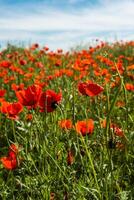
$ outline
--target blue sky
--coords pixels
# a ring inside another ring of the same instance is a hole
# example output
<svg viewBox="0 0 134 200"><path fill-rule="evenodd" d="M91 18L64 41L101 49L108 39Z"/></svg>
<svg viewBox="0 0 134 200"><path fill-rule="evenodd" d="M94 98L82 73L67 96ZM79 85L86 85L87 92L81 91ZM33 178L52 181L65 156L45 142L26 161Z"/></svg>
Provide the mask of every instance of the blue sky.
<svg viewBox="0 0 134 200"><path fill-rule="evenodd" d="M134 0L31 0L27 1L23 0L0 0L0 44L4 45L8 42L28 45L37 42L44 46L49 46L53 50L58 48L62 48L66 50L74 46L81 44L86 44L91 43L97 38L101 40L111 41L118 40L134 40Z"/></svg>

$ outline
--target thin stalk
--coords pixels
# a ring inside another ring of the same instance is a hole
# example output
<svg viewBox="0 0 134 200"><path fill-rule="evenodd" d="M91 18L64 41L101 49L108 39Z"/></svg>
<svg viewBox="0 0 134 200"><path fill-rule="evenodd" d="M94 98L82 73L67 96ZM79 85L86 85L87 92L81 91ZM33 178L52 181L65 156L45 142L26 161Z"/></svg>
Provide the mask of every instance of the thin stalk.
<svg viewBox="0 0 134 200"><path fill-rule="evenodd" d="M123 85L120 85L116 92L112 102L110 106L109 99L108 89L107 91L106 89L107 95L107 110L108 114L106 120L106 127L105 131L106 141L106 145L107 145L109 138L109 137L110 121L112 112L114 108L116 102L122 87L121 86ZM108 149L108 145L107 148L107 153L109 161L110 172L111 176L111 185L109 193L111 194L113 193L112 189L114 177L113 172L113 168L112 155L111 151ZM111 137L113 137L112 134ZM111 196L110 198L112 198Z"/></svg>
<svg viewBox="0 0 134 200"><path fill-rule="evenodd" d="M17 143L17 140L15 130L15 123L12 119L12 129L14 138L16 143Z"/></svg>
<svg viewBox="0 0 134 200"><path fill-rule="evenodd" d="M126 113L125 117L126 115L126 125L127 123L126 127L127 125L127 131L128 129L128 117L129 119L128 109L127 102L128 102L127 98L127 94L124 82L123 78L120 73L116 64L115 62L115 65L116 69L121 81L121 84L123 88L125 101ZM124 133L124 137L127 142L128 142L128 140L125 134Z"/></svg>
<svg viewBox="0 0 134 200"><path fill-rule="evenodd" d="M119 94L121 90L122 86L121 88L121 84L117 90L112 102L110 107L108 113L106 120L106 125L105 134L108 140L108 135L110 122L110 118L113 110L116 102Z"/></svg>
<svg viewBox="0 0 134 200"><path fill-rule="evenodd" d="M73 113L72 111L73 124L75 123L75 88L73 83L72 87L73 91L72 90L73 94L73 102L72 109Z"/></svg>
<svg viewBox="0 0 134 200"><path fill-rule="evenodd" d="M56 165L60 172L61 172L68 182L69 182L68 177L67 179L66 175L60 167L55 160L51 155L46 149L45 147L44 149L47 154L53 161L55 165Z"/></svg>
<svg viewBox="0 0 134 200"><path fill-rule="evenodd" d="M102 199L101 194L100 188L98 183L97 176L94 166L92 159L91 153L90 149L88 149L83 137L82 135L81 138L81 139L86 151L87 155L89 159L90 163L93 173L94 178L96 185L98 191L99 197L100 200Z"/></svg>

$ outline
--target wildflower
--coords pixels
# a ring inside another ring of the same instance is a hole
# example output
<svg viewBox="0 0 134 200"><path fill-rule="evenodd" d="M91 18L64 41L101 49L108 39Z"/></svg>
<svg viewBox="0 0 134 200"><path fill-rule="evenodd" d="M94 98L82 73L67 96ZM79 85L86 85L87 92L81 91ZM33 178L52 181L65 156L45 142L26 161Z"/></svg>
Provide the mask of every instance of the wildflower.
<svg viewBox="0 0 134 200"><path fill-rule="evenodd" d="M46 46L42 48L46 51L47 51L50 49Z"/></svg>
<svg viewBox="0 0 134 200"><path fill-rule="evenodd" d="M52 90L48 90L46 91L43 93L42 93L39 103L41 113L42 112L53 112L56 108L58 104L59 104L62 98L62 96L61 92L57 94L58 93L54 93L56 92Z"/></svg>
<svg viewBox="0 0 134 200"><path fill-rule="evenodd" d="M0 89L0 98L4 96L6 92L6 90L2 89Z"/></svg>
<svg viewBox="0 0 134 200"><path fill-rule="evenodd" d="M21 66L22 64L22 66L27 64L27 61L23 59L20 59L19 62Z"/></svg>
<svg viewBox="0 0 134 200"><path fill-rule="evenodd" d="M130 91L134 91L134 84L128 83L125 84L126 90Z"/></svg>
<svg viewBox="0 0 134 200"><path fill-rule="evenodd" d="M10 157L12 156L8 157L10 156L1 158L1 161L3 165L6 169L11 170L15 169L17 166L17 161L16 157ZM14 154L13 153L13 155L14 155Z"/></svg>
<svg viewBox="0 0 134 200"><path fill-rule="evenodd" d="M78 88L79 92L83 95L84 95L88 96L87 95L86 91L87 83L82 83L82 82L78 84Z"/></svg>
<svg viewBox="0 0 134 200"><path fill-rule="evenodd" d="M57 66L57 67L62 65L62 61L60 60L56 60L55 62L55 66Z"/></svg>
<svg viewBox="0 0 134 200"><path fill-rule="evenodd" d="M29 113L29 114L26 115L26 120L28 121L32 121L33 117L33 115Z"/></svg>
<svg viewBox="0 0 134 200"><path fill-rule="evenodd" d="M69 119L64 119L62 120L61 120L58 122L59 126L63 129L71 129L72 127L72 121Z"/></svg>
<svg viewBox="0 0 134 200"><path fill-rule="evenodd" d="M11 103L4 101L2 102L1 111L2 113L7 114L8 118L10 119L14 119L14 120L18 119L18 115L21 111L22 113L23 107L19 102Z"/></svg>
<svg viewBox="0 0 134 200"><path fill-rule="evenodd" d="M13 170L17 168L18 164L17 157L18 151L18 147L14 144L13 144L9 147L9 151L7 156L3 157L0 159L4 167L9 170Z"/></svg>
<svg viewBox="0 0 134 200"><path fill-rule="evenodd" d="M38 68L43 68L44 66L42 62L36 62L37 69Z"/></svg>
<svg viewBox="0 0 134 200"><path fill-rule="evenodd" d="M33 44L32 45L30 48L31 50L35 50L35 49L39 48L39 44L37 43Z"/></svg>
<svg viewBox="0 0 134 200"><path fill-rule="evenodd" d="M23 90L24 88L24 83L22 83L19 85L18 85L14 83L11 84L11 89L15 91Z"/></svg>
<svg viewBox="0 0 134 200"><path fill-rule="evenodd" d="M117 101L116 106L119 107L124 107L125 106L125 102L123 101Z"/></svg>
<svg viewBox="0 0 134 200"><path fill-rule="evenodd" d="M122 129L120 128L115 124L112 124L110 125L111 131L112 129L115 135L120 137L124 137L124 133Z"/></svg>
<svg viewBox="0 0 134 200"><path fill-rule="evenodd" d="M81 135L83 136L87 135L91 135L93 133L94 127L94 121L92 119L88 119L88 120L81 121L77 121L76 125L75 123L76 132Z"/></svg>
<svg viewBox="0 0 134 200"><path fill-rule="evenodd" d="M9 148L10 152L9 150L9 156L11 151L12 153L12 151L17 154L19 150L18 146L14 144L11 144Z"/></svg>
<svg viewBox="0 0 134 200"><path fill-rule="evenodd" d="M89 83L86 88L86 93L87 95L93 97L91 96L96 96L102 92L104 90L103 87L102 87L99 85L95 83Z"/></svg>
<svg viewBox="0 0 134 200"><path fill-rule="evenodd" d="M27 106L29 109L34 108L38 107L37 106L42 93L42 88L40 86L36 85L31 85L33 86L30 86L26 89L24 90L16 91L16 95L19 101L23 106Z"/></svg>
<svg viewBox="0 0 134 200"><path fill-rule="evenodd" d="M64 51L61 49L57 49L57 53L60 54Z"/></svg>
<svg viewBox="0 0 134 200"><path fill-rule="evenodd" d="M122 129L118 127L115 123L110 123L110 128L112 132L113 130L113 132L116 136L123 137L124 137L124 133ZM102 119L104 120L101 120L101 128L106 128L106 123L107 123L106 119Z"/></svg>
<svg viewBox="0 0 134 200"><path fill-rule="evenodd" d="M124 150L125 149L125 145L124 144L120 142L116 142L116 148L118 148L120 150Z"/></svg>
<svg viewBox="0 0 134 200"><path fill-rule="evenodd" d="M0 67L7 68L9 68L11 64L11 62L7 60L4 60L0 62Z"/></svg>
<svg viewBox="0 0 134 200"><path fill-rule="evenodd" d="M134 64L129 66L128 65L127 70L134 70Z"/></svg>
<svg viewBox="0 0 134 200"><path fill-rule="evenodd" d="M81 94L84 95L92 97L95 96L99 95L104 89L104 88L99 85L95 83L89 82L88 83L84 82L83 83L79 83L78 85L78 89Z"/></svg>

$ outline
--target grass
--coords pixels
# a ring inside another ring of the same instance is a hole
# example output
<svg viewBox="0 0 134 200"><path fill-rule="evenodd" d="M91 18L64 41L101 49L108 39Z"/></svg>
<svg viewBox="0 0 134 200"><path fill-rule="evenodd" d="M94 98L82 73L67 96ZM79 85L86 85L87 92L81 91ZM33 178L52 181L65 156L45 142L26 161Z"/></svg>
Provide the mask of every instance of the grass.
<svg viewBox="0 0 134 200"><path fill-rule="evenodd" d="M133 68L134 62L134 42L126 42L128 43L101 44L88 50L83 50L76 52L63 53L62 51L56 52L52 52L33 47L30 49L19 48L10 46L5 50L1 52L0 59L0 90L6 90L5 95L0 97L1 106L0 119L0 157L2 158L8 155L9 147L12 143L19 147L19 151L17 154L17 166L13 169L7 169L0 161L0 199L5 200L11 199L16 200L32 200L36 199L43 200L125 200L132 200L134 196L134 185L133 181L134 177L134 149L133 145L134 137L134 105L133 101L134 97L134 84L133 86L134 72ZM23 105L23 111L19 114L19 118L15 120L9 116L8 111L3 112L2 107L4 101L13 103L18 101L14 87L24 83L24 89L31 85L40 85L43 91L50 89L56 92L62 91L62 100L52 112L40 112L39 108L35 109L29 109ZM103 87L104 91L94 97L82 95L77 88L80 81L84 83L89 80ZM85 136L76 132L76 123L87 119L93 119L94 123L94 132ZM59 121L64 119L70 119L72 123L72 128L60 127ZM29 114L32 116L29 120L27 118ZM3 61L9 62L4 66Z"/></svg>

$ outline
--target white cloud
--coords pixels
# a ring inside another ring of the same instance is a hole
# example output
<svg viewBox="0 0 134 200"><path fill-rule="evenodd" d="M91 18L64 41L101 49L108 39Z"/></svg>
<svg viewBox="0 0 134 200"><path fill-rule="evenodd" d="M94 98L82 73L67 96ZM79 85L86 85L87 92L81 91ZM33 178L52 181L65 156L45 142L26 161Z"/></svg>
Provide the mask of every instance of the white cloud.
<svg viewBox="0 0 134 200"><path fill-rule="evenodd" d="M11 40L36 41L46 43L54 48L63 46L63 47L72 45L78 42L85 41L89 38L98 36L104 33L105 37L112 37L111 35L113 32L113 39L116 35L121 39L125 37L128 38L130 34L132 39L132 31L134 31L134 0L119 0L115 1L105 0L104 1L100 0L100 6L91 6L77 10L73 9L64 11L60 9L55 8L51 8L45 4L30 5L26 7L18 8L10 6L8 7L1 6L0 10L1 14L0 23L0 40ZM74 4L78 1L76 0L69 0L70 4ZM80 2L84 0L77 0Z"/></svg>

